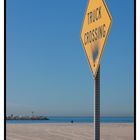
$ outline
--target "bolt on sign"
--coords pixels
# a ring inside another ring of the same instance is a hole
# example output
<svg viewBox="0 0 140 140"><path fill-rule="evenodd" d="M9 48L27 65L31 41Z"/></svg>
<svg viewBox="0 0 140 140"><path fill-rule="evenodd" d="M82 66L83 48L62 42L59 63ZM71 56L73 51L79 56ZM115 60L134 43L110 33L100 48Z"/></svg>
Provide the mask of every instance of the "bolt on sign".
<svg viewBox="0 0 140 140"><path fill-rule="evenodd" d="M112 18L111 20L111 16L104 1L105 0L88 0L88 3L83 22L81 33L81 40L89 63L94 77L96 77L101 57L106 40L108 35L111 24Z"/></svg>

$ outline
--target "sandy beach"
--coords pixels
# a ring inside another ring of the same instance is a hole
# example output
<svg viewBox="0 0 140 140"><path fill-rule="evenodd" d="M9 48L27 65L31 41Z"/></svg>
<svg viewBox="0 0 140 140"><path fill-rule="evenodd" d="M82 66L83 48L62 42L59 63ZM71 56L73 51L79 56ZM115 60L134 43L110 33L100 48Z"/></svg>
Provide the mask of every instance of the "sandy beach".
<svg viewBox="0 0 140 140"><path fill-rule="evenodd" d="M81 124L75 123L72 124L68 123L60 123L56 124L53 123L49 124L7 124L6 127L7 127L6 130L7 135L6 136L6 140L93 140L94 131L93 130L93 124L89 123L84 124L86 123ZM133 134L134 136L133 129L133 124L129 123L103 123L105 124L101 124L101 140L133 140Z"/></svg>

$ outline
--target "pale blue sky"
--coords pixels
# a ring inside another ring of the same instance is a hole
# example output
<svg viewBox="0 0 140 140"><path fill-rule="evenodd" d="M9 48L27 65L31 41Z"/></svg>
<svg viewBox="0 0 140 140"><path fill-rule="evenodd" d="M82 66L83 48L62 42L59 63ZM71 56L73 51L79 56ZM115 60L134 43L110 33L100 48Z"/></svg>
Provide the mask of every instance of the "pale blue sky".
<svg viewBox="0 0 140 140"><path fill-rule="evenodd" d="M80 32L87 3L87 0L27 0L7 0L7 114L31 114L31 110L37 114L53 116L91 116L93 113L93 99L94 83L87 59L80 40ZM105 0L112 17L112 24L110 32L101 61L101 114L108 116L133 116L133 111L134 88L133 63L134 38L133 29L134 23L133 10L133 0Z"/></svg>

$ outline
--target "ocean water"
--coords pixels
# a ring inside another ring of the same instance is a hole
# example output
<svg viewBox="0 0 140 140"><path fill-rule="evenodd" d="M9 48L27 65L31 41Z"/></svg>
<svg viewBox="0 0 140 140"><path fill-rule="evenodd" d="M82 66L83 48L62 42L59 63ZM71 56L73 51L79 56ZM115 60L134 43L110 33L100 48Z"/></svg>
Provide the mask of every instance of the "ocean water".
<svg viewBox="0 0 140 140"><path fill-rule="evenodd" d="M19 124L17 123L21 124L20 123L24 124L33 123L71 123L72 120L74 124L75 123L89 123L93 122L93 117L49 117L48 116L49 120L7 120L6 123L12 123ZM134 118L132 117L101 117L101 122L106 123L132 123L134 122Z"/></svg>

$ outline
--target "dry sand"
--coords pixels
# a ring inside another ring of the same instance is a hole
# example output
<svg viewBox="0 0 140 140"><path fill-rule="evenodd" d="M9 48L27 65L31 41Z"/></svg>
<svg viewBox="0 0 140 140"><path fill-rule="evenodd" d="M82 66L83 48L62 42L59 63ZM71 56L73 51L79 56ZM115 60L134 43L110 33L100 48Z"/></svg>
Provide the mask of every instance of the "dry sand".
<svg viewBox="0 0 140 140"><path fill-rule="evenodd" d="M93 140L94 131L93 130L93 124L89 123L84 124L72 123L74 124L62 123L55 124L51 123L53 124L7 124L6 127L6 140ZM133 124L129 123L130 124L121 124L117 123L115 124L111 124L105 123L107 124L101 124L101 140L133 140L134 135L133 130Z"/></svg>

